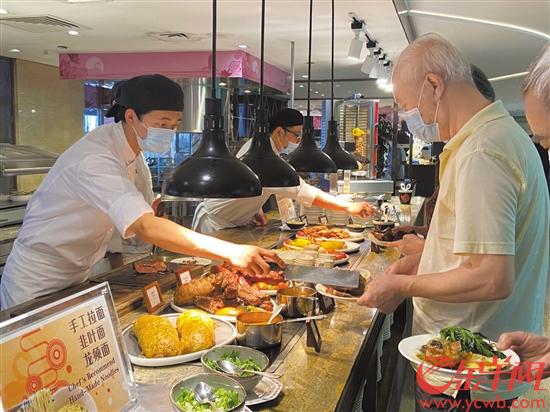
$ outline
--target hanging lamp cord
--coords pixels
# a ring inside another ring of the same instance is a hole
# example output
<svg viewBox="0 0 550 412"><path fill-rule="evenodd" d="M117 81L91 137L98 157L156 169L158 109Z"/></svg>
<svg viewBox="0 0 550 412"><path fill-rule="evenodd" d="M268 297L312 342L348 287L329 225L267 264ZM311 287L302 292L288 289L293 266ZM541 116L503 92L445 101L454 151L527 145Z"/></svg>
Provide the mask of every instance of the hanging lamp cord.
<svg viewBox="0 0 550 412"><path fill-rule="evenodd" d="M307 116L310 117L310 96L311 86L310 88L311 80L311 60L312 38L312 22L313 4L313 0L310 0L309 21L309 35L308 58L308 77L307 88L308 86L307 95Z"/></svg>
<svg viewBox="0 0 550 412"><path fill-rule="evenodd" d="M331 117L331 121L334 121L333 111L334 109L334 47L335 29L335 25L334 21L335 15L335 2L336 1L332 0L332 17L331 40L331 101L330 99L331 105L330 109Z"/></svg>
<svg viewBox="0 0 550 412"><path fill-rule="evenodd" d="M214 100L216 97L216 44L217 22L217 0L213 0L212 29L212 56L211 60L212 74L211 96Z"/></svg>

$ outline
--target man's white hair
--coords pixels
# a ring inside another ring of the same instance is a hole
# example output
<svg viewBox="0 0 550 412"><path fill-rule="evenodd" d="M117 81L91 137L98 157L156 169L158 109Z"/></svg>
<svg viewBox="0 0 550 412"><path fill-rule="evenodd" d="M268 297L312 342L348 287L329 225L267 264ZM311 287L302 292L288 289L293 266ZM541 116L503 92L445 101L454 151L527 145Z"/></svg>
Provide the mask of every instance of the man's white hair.
<svg viewBox="0 0 550 412"><path fill-rule="evenodd" d="M419 37L415 40L403 51L396 64L396 70L404 69L404 74L410 79L414 77L420 78L425 76L428 72L440 75L445 82L461 82L473 83L470 64L457 47L440 35L435 33L428 33Z"/></svg>
<svg viewBox="0 0 550 412"><path fill-rule="evenodd" d="M529 65L528 73L524 81L522 88L524 95L529 92L533 92L534 94L545 106L550 108L550 42L544 46L530 66Z"/></svg>

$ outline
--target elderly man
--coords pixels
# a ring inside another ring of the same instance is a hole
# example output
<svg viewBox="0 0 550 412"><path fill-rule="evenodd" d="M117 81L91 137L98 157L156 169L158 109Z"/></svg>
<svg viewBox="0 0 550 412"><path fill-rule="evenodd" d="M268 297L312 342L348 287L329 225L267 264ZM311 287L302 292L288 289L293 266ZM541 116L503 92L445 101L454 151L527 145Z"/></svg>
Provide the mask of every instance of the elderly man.
<svg viewBox="0 0 550 412"><path fill-rule="evenodd" d="M536 333L541 332L550 255L550 204L545 180L538 156L528 136L507 112L500 100L490 104L475 87L469 65L458 49L437 34L428 34L417 39L404 50L395 66L393 77L394 96L413 135L426 140L447 142L440 158L440 191L425 247L421 254L409 255L393 264L384 275L374 279L358 303L390 314L404 298L414 297L413 334L436 333L445 326L459 325L482 333L495 341L503 331L521 329ZM501 400L517 397L519 392L500 393ZM471 393L474 398L488 398L487 393ZM456 397L456 391L447 393ZM537 245L536 254L532 245Z"/></svg>

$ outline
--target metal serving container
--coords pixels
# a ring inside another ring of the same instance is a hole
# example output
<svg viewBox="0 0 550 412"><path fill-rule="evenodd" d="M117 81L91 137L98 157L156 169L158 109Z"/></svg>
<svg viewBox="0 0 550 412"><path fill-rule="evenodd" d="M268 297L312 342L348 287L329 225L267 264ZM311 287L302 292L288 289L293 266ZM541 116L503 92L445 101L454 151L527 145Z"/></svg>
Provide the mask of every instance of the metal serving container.
<svg viewBox="0 0 550 412"><path fill-rule="evenodd" d="M306 316L313 314L315 311L317 298L315 289L309 287L299 286L285 288L277 290L276 300L277 304L285 304L284 308L282 310L282 314L286 317L294 318Z"/></svg>
<svg viewBox="0 0 550 412"><path fill-rule="evenodd" d="M266 324L271 316L271 312L243 312L238 315L236 319L237 339L238 344L244 346L256 348L264 348L276 346L281 344L282 334L282 324L278 323L284 319L278 314L270 324Z"/></svg>

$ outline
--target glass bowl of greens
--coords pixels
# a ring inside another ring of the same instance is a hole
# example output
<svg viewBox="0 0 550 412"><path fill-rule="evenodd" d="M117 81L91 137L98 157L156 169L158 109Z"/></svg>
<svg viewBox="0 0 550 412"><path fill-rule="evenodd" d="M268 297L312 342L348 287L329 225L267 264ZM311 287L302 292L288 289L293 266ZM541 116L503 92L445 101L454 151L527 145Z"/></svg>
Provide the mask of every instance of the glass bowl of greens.
<svg viewBox="0 0 550 412"><path fill-rule="evenodd" d="M265 371L269 365L269 358L262 352L252 348L234 345L226 345L212 348L203 354L201 358L203 369L207 372L213 372L230 377L238 381L248 393L252 393L253 389L261 380L262 376L256 374L243 372L241 376L232 375L224 372L216 365L216 361L221 360L227 360L233 363L241 369L248 370Z"/></svg>
<svg viewBox="0 0 550 412"><path fill-rule="evenodd" d="M236 380L226 376L210 373L202 373L196 375L184 378L171 386L170 393L170 399L175 412L214 412L214 409L208 404L200 404L195 398L194 389L199 382L203 382L212 387L214 393L215 403L218 411L229 412L243 411L246 398L246 392L242 386Z"/></svg>

